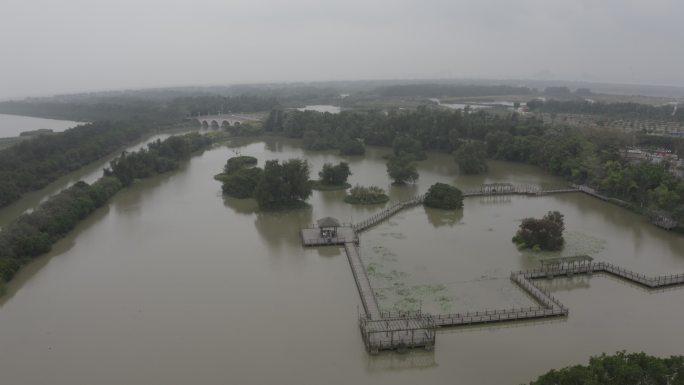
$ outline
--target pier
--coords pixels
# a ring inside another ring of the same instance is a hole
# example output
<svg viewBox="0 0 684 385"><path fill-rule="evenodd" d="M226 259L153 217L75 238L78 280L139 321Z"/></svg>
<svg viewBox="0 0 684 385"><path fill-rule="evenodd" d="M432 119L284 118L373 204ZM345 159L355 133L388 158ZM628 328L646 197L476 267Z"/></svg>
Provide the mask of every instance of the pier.
<svg viewBox="0 0 684 385"><path fill-rule="evenodd" d="M422 204L424 199L423 195L398 203L356 224L341 224L333 218L323 218L314 226L301 231L303 246L317 246L336 245L344 247L363 307L363 314L359 314L359 325L364 344L368 352L376 354L384 350L403 350L413 348L433 349L436 341L436 330L441 327L454 327L568 316L570 310L546 290L537 284L538 280L579 275L608 274L648 289L657 289L670 286L684 285L684 274L655 276L651 277L605 262L594 262L591 257L584 255L570 257L550 258L541 261L541 268L511 273L510 280L531 297L537 306L433 315L420 312L385 312L380 308L360 255L358 234L364 232L404 210ZM581 192L605 200L610 199L585 186L575 186L541 189L533 186L498 183L485 185L478 191L465 192L464 197L481 197L515 195L536 196L576 192Z"/></svg>

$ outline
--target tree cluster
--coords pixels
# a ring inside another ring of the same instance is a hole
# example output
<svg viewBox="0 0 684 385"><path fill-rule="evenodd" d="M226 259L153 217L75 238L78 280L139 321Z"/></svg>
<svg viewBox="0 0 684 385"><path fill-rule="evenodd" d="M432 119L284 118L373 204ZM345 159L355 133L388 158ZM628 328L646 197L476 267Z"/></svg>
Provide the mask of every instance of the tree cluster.
<svg viewBox="0 0 684 385"><path fill-rule="evenodd" d="M488 167L486 162L487 156L487 148L484 142L476 141L469 141L459 147L454 153L455 160L459 167L459 170L464 174L479 174L487 171Z"/></svg>
<svg viewBox="0 0 684 385"><path fill-rule="evenodd" d="M270 160L265 163L264 169L254 191L254 197L261 208L272 209L276 209L290 207L298 204L307 199L312 193L311 186L309 182L309 169L308 164L305 160L299 159L291 159L281 163L277 160Z"/></svg>
<svg viewBox="0 0 684 385"><path fill-rule="evenodd" d="M43 135L24 141L0 152L0 208L20 198L26 193L38 190L65 175L110 154L122 146L139 139L146 133L150 131L152 127L140 121L131 120L126 122L116 123L95 123L82 125L53 135Z"/></svg>
<svg viewBox="0 0 684 385"><path fill-rule="evenodd" d="M564 229L564 217L559 211L549 211L542 219L531 218L533 217L523 219L518 231L512 240L522 249L546 250L551 251L559 250L563 247L564 243L563 233Z"/></svg>
<svg viewBox="0 0 684 385"><path fill-rule="evenodd" d="M393 181L394 184L400 184L413 183L418 179L419 175L411 157L403 156L391 156L386 163L387 172L389 176Z"/></svg>
<svg viewBox="0 0 684 385"><path fill-rule="evenodd" d="M91 185L81 181L69 188L52 197L30 213L24 214L6 226L0 233L0 278L5 281L9 281L21 266L32 258L49 251L54 243L66 235L76 224L102 205L122 188L122 184L118 179L111 177L103 177Z"/></svg>
<svg viewBox="0 0 684 385"><path fill-rule="evenodd" d="M262 169L254 166L258 163L257 158L249 156L236 156L228 159L222 174L217 175L216 179L222 181L222 190L224 194L237 198L243 199L253 197L255 188L261 177Z"/></svg>
<svg viewBox="0 0 684 385"><path fill-rule="evenodd" d="M603 354L599 356L590 358L588 365L579 365L567 367L559 370L552 370L529 383L531 385L647 385L684 384L684 356L672 356L668 358L661 358L647 355L643 353L627 353L623 351L612 355Z"/></svg>
<svg viewBox="0 0 684 385"><path fill-rule="evenodd" d="M429 189L424 198L424 205L428 207L442 209L451 210L461 208L463 207L463 195L461 190L453 186L442 183L434 183Z"/></svg>
<svg viewBox="0 0 684 385"><path fill-rule="evenodd" d="M348 139L340 144L340 155L365 155L365 148L363 144L360 140L356 139Z"/></svg>
<svg viewBox="0 0 684 385"><path fill-rule="evenodd" d="M122 182L124 186L128 186L136 179L141 179L177 169L179 165L179 161L187 158L194 152L204 148L212 143L212 139L205 135L201 135L197 133L191 133L181 136L173 136L163 141L159 140L149 144L147 149L143 149L133 153L125 153L121 156L110 163L110 167L104 171L106 176L115 176Z"/></svg>
<svg viewBox="0 0 684 385"><path fill-rule="evenodd" d="M351 173L348 163L344 162L340 162L337 166L330 163L325 163L322 168L322 170L318 173L319 177L319 182L324 185L333 186L342 186L346 184L347 180Z"/></svg>

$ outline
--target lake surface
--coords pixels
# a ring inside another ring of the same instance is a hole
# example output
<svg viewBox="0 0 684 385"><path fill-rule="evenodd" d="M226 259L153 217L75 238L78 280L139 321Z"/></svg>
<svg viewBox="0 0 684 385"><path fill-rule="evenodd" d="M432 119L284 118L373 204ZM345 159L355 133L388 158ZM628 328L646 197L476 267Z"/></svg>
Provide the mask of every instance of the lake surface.
<svg viewBox="0 0 684 385"><path fill-rule="evenodd" d="M14 137L19 136L21 132L43 129L50 129L57 133L84 123L82 123L71 121L48 119L13 115L0 114L0 138L9 137Z"/></svg>
<svg viewBox="0 0 684 385"><path fill-rule="evenodd" d="M659 355L681 354L684 289L650 292L603 275L543 282L571 311L567 319L439 331L435 351L369 356L365 352L356 321L360 302L346 257L338 248L302 249L297 231L323 215L356 222L385 206L361 207L344 204L341 191L314 192L308 209L277 213L259 213L254 202L221 197L220 184L213 179L236 149L259 160L307 157L314 176L325 162L348 161L353 174L349 182L386 188L393 202L424 192L437 180L468 189L493 180L554 186L562 182L530 166L492 161L488 174L460 177L451 155L432 154L418 165L419 184L400 187L389 185L382 156L392 150L370 148L364 158L303 150L296 141L269 138L264 141L247 139L211 149L191 159L180 170L138 183L114 197L109 204L87 219L48 255L22 271L0 303L0 371L5 384L271 384L517 384L530 381L550 369L588 361L588 356L623 349ZM684 272L684 239L654 227L642 218L617 207L576 193L542 198L467 199L463 211L445 212L416 207L361 235L361 253L366 264L373 267L372 281L385 308L411 308L417 305L428 311L460 311L527 304L531 300L507 280L511 270L536 266L539 256L518 252L510 240L522 217L557 209L565 214L568 237L567 255L585 250L597 258L650 274Z"/></svg>

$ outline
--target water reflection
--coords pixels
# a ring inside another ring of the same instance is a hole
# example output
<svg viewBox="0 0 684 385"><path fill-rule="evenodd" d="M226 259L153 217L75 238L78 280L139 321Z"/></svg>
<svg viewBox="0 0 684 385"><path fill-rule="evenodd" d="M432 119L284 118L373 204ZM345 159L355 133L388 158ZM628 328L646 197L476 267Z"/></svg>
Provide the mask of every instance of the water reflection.
<svg viewBox="0 0 684 385"><path fill-rule="evenodd" d="M364 355L366 368L368 372L392 371L408 369L423 369L434 368L438 365L435 359L435 353L428 351L413 350L405 353L390 352L377 355Z"/></svg>
<svg viewBox="0 0 684 385"><path fill-rule="evenodd" d="M312 221L312 208L309 206L301 209L278 211L261 211L257 212L254 224L259 234L271 250L280 251L283 249L301 248L300 229L311 225Z"/></svg>
<svg viewBox="0 0 684 385"><path fill-rule="evenodd" d="M131 187L124 189L117 194L121 196L121 198L112 201L114 210L118 215L135 216L141 215L142 207L142 202L149 197L150 190L156 189L170 181L177 174L182 173L183 169L167 173L135 182Z"/></svg>
<svg viewBox="0 0 684 385"><path fill-rule="evenodd" d="M342 249L338 246L327 246L325 247L318 247L316 248L319 256L324 257L334 257L342 255Z"/></svg>
<svg viewBox="0 0 684 385"><path fill-rule="evenodd" d="M318 194L321 200L326 206L340 204L338 203L343 202L346 195L346 190L335 190L333 191L319 191Z"/></svg>
<svg viewBox="0 0 684 385"><path fill-rule="evenodd" d="M425 207L425 212L427 216L428 222L435 228L443 226L447 226L452 227L460 222L463 218L463 209L453 210L444 210Z"/></svg>
<svg viewBox="0 0 684 385"><path fill-rule="evenodd" d="M249 216L255 214L258 210L258 205L255 199L250 198L244 199L240 199L228 196L222 194L223 201L225 206L231 209L236 213L242 215L247 215Z"/></svg>
<svg viewBox="0 0 684 385"><path fill-rule="evenodd" d="M389 186L389 187L387 192L391 202L406 200L414 197L419 194L419 184L405 184L401 185L393 184Z"/></svg>

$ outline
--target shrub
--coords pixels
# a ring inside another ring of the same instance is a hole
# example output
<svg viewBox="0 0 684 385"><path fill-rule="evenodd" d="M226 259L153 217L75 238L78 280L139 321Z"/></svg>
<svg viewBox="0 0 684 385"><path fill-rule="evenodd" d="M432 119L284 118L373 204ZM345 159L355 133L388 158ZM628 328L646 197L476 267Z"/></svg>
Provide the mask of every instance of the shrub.
<svg viewBox="0 0 684 385"><path fill-rule="evenodd" d="M378 204L387 202L389 199L385 192L382 188L376 186L364 187L358 185L350 189L349 194L344 198L345 202L353 204Z"/></svg>

